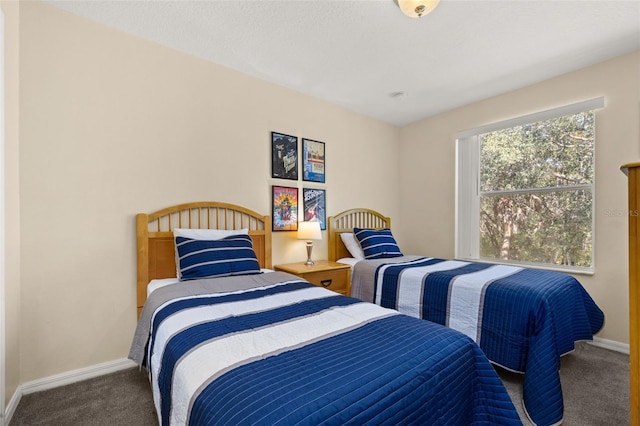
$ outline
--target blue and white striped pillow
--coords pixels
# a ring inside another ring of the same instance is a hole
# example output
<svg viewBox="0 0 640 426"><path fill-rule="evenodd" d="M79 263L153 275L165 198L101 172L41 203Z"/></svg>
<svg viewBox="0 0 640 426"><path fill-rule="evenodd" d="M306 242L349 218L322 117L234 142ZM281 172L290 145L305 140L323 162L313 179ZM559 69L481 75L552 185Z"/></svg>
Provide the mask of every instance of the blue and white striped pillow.
<svg viewBox="0 0 640 426"><path fill-rule="evenodd" d="M260 266L253 248L251 237L247 235L232 235L218 240L199 240L177 236L175 240L178 263L178 277L181 281L195 279L261 273Z"/></svg>
<svg viewBox="0 0 640 426"><path fill-rule="evenodd" d="M382 229L378 230L370 229L354 228L354 234L359 242L365 254L365 259L390 258L403 256L392 234L390 229Z"/></svg>

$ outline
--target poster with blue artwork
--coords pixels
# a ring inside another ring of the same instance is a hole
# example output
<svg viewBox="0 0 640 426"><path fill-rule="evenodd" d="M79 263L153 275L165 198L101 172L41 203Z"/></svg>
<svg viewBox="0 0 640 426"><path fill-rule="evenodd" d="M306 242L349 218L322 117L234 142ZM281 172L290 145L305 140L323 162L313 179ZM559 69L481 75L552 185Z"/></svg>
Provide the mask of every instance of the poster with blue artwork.
<svg viewBox="0 0 640 426"><path fill-rule="evenodd" d="M324 142L315 141L303 138L303 180L307 181L325 183L325 146Z"/></svg>
<svg viewBox="0 0 640 426"><path fill-rule="evenodd" d="M303 195L304 221L312 221L317 220L320 224L321 230L326 230L326 191L322 189L303 188Z"/></svg>

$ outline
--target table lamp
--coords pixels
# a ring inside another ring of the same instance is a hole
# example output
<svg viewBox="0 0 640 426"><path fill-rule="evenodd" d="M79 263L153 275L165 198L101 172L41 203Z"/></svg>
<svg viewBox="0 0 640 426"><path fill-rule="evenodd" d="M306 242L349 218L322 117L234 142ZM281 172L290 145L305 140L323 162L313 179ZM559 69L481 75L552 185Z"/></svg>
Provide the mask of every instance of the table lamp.
<svg viewBox="0 0 640 426"><path fill-rule="evenodd" d="M307 260L304 265L313 265L314 263L311 257L312 250L313 244L312 240L321 240L322 238L320 224L318 221L306 221L298 223L297 239L306 240Z"/></svg>

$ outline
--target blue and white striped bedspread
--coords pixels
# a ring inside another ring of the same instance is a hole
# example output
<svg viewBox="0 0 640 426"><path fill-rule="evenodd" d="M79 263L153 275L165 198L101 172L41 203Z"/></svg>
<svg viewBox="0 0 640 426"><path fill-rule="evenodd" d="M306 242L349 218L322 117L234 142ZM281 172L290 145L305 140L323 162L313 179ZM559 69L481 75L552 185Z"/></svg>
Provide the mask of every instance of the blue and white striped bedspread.
<svg viewBox="0 0 640 426"><path fill-rule="evenodd" d="M501 381L478 346L461 333L353 298L346 297L278 272L285 278L283 282L249 289L179 298L162 303L152 316L150 324L138 324L148 335L145 367L149 369L160 425L218 425L421 424L437 425L522 424ZM132 349L131 358L139 361L141 356ZM146 342L134 342L132 348L138 348Z"/></svg>
<svg viewBox="0 0 640 426"><path fill-rule="evenodd" d="M379 263L366 267L359 261L354 272L354 284L361 285L368 281L373 282L373 301L381 306L398 310L409 315L445 325L462 332L477 342L491 361L510 370L524 373L524 404L529 416L537 425L550 425L561 421L563 416L563 403L559 375L560 357L573 350L575 341L591 340L603 325L605 316L579 282L569 274L509 266L427 258L414 258L400 263ZM368 273L373 276L361 276Z"/></svg>

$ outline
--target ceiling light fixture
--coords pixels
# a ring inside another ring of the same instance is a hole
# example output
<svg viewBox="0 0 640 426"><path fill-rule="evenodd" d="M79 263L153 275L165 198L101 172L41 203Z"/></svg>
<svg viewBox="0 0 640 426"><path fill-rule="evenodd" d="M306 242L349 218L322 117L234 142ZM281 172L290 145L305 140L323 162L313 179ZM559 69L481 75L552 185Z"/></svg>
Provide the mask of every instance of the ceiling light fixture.
<svg viewBox="0 0 640 426"><path fill-rule="evenodd" d="M414 18L419 18L430 13L438 4L440 0L396 0L399 7L403 13L407 16Z"/></svg>

